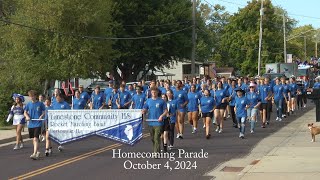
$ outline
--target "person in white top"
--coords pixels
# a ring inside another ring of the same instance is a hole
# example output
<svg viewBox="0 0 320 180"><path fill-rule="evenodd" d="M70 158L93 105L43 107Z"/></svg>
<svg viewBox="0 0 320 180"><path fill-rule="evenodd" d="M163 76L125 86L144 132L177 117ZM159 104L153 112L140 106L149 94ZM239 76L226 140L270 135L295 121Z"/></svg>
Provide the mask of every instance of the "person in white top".
<svg viewBox="0 0 320 180"><path fill-rule="evenodd" d="M21 133L22 129L23 129L26 122L25 120L24 113L24 108L23 104L24 98L22 95L18 94L14 94L13 97L13 98L15 102L13 106L11 107L9 117L8 115L7 122L9 122L12 117L13 119L13 124L16 128L16 143L13 149L16 150L22 148L23 148L23 139Z"/></svg>

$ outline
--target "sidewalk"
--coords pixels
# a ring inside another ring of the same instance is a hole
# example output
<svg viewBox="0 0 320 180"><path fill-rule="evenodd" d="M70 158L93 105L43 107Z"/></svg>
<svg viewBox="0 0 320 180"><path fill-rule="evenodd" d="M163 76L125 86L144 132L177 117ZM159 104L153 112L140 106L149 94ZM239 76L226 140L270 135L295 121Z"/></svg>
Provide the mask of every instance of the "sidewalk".
<svg viewBox="0 0 320 180"><path fill-rule="evenodd" d="M12 142L16 140L16 130L14 129L9 129L7 130L0 130L0 145ZM24 132L22 132L22 136L24 139L28 138L28 129L26 126L24 129Z"/></svg>
<svg viewBox="0 0 320 180"><path fill-rule="evenodd" d="M314 108L302 116L281 129L277 132L261 141L251 152L247 157L231 160L222 164L218 167L204 175L213 177L213 179L222 180L268 180L272 179L281 180L288 180L286 179L295 180L316 180L320 179L320 167L319 169L320 161L320 135L316 136L316 142L312 143L310 133L307 127L307 123L314 123L314 125L319 126L320 124L315 122L315 108Z"/></svg>

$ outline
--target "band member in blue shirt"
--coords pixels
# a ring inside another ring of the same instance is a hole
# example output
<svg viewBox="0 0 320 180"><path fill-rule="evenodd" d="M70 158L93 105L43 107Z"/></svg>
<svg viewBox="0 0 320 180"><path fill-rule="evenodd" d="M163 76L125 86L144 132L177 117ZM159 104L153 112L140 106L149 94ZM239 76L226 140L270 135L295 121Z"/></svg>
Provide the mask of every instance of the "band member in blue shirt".
<svg viewBox="0 0 320 180"><path fill-rule="evenodd" d="M206 139L209 139L211 136L210 130L211 120L213 116L213 113L215 105L215 101L213 97L210 94L209 90L204 90L204 95L201 97L200 102L200 112L205 122L206 132Z"/></svg>
<svg viewBox="0 0 320 180"><path fill-rule="evenodd" d="M64 100L61 94L59 94L56 98L56 102L53 106L52 104L52 109L54 110L58 110L71 109L70 105L65 101Z"/></svg>
<svg viewBox="0 0 320 180"><path fill-rule="evenodd" d="M104 91L104 93L106 104L108 104L107 108L111 108L111 106L109 106L109 100L110 100L113 93L114 83L114 81L112 80L110 80L108 86Z"/></svg>
<svg viewBox="0 0 320 180"><path fill-rule="evenodd" d="M83 85L79 85L79 88L80 98L84 100L85 104L86 107L90 102L90 96L85 90L84 92Z"/></svg>
<svg viewBox="0 0 320 180"><path fill-rule="evenodd" d="M247 116L250 122L251 127L250 129L250 133L254 133L255 124L257 120L257 116L259 107L261 103L260 101L260 97L257 92L256 94L255 87L256 89L256 84L252 83L250 83L249 88L249 92L247 92L246 96L248 100L249 104L249 108L247 110Z"/></svg>
<svg viewBox="0 0 320 180"><path fill-rule="evenodd" d="M111 109L118 109L118 104L120 96L118 91L118 87L115 85L113 88L112 94L110 95L110 99L108 99L108 104Z"/></svg>
<svg viewBox="0 0 320 180"><path fill-rule="evenodd" d="M159 97L158 96L158 92L159 90L155 87L154 86L151 90L151 98L147 99L147 100L142 111L145 115L148 111L148 116L147 120L150 127L150 131L151 139L153 143L153 152L158 154L159 152L160 154L160 145L161 141L160 138L162 130L162 128L164 124L164 119L165 119L168 112L167 107L167 105L164 100L163 100Z"/></svg>
<svg viewBox="0 0 320 180"><path fill-rule="evenodd" d="M227 105L226 103L228 99L227 95L227 91L223 88L223 85L221 81L217 83L217 88L214 93L214 95L210 95L214 97L216 105L214 112L215 119L217 124L216 132L222 133L223 129L223 119L225 111Z"/></svg>
<svg viewBox="0 0 320 180"><path fill-rule="evenodd" d="M41 132L42 120L40 119L43 119L45 115L45 108L44 104L36 99L37 95L35 91L31 89L28 93L29 97L31 98L31 102L28 103L25 107L24 115L25 115L27 121L29 121L28 129L29 131L29 138L33 138L33 154L29 157L32 159L36 160L38 159L40 155L39 148L39 136Z"/></svg>
<svg viewBox="0 0 320 180"><path fill-rule="evenodd" d="M235 114L234 108L235 104L235 97L237 96L235 91L236 85L236 80L232 80L231 85L228 90L229 91L229 95L230 95L228 98L230 108L230 112L233 123L233 127L237 128L238 126L237 120Z"/></svg>
<svg viewBox="0 0 320 180"><path fill-rule="evenodd" d="M142 88L141 86L137 86L136 89L136 94L133 95L132 100L132 108L135 109L143 109L143 106L146 100L146 96L143 92L142 94Z"/></svg>
<svg viewBox="0 0 320 180"><path fill-rule="evenodd" d="M80 96L80 93L77 89L75 92L75 95L73 99L72 106L73 109L85 109L86 105L86 102L84 98L83 100Z"/></svg>
<svg viewBox="0 0 320 180"><path fill-rule="evenodd" d="M244 95L245 95L245 91L238 87L239 88L235 89L236 93L237 93L237 97L235 99L235 109L236 115L238 122L238 126L240 130L240 132L239 137L243 139L244 137L245 131L245 127L247 115L247 108L249 107L248 105L249 103L247 99Z"/></svg>
<svg viewBox="0 0 320 180"><path fill-rule="evenodd" d="M193 134L197 132L198 122L199 109L199 105L200 97L201 99L200 93L196 92L196 86L191 84L190 91L188 94L188 101L189 101L187 106L188 110L188 118L189 122L193 128L192 127L192 132Z"/></svg>
<svg viewBox="0 0 320 180"><path fill-rule="evenodd" d="M174 143L174 132L176 121L178 105L177 101L173 99L173 94L172 90L168 90L166 93L168 99L167 103L168 117L170 120L169 137L170 145L168 146L170 150L171 148L172 150Z"/></svg>
<svg viewBox="0 0 320 180"><path fill-rule="evenodd" d="M274 101L276 105L277 112L277 116L276 121L282 121L282 103L284 99L284 96L283 85L280 84L280 79L278 78L276 78L275 82L275 86L273 88L273 95Z"/></svg>
<svg viewBox="0 0 320 180"><path fill-rule="evenodd" d="M126 85L122 84L121 83L119 93L119 97L118 101L120 101L116 104L118 104L118 109L129 109L129 107L131 103L131 96L129 92L125 90L125 86Z"/></svg>
<svg viewBox="0 0 320 180"><path fill-rule="evenodd" d="M262 128L265 128L267 116L268 102L272 94L271 90L267 84L264 83L266 82L262 79L261 78L259 89L259 94L261 102L260 109L260 113L262 116Z"/></svg>
<svg viewBox="0 0 320 180"><path fill-rule="evenodd" d="M102 109L104 106L105 102L105 98L104 94L100 91L100 87L98 84L95 88L94 92L92 92L91 99L91 105L90 109Z"/></svg>
<svg viewBox="0 0 320 180"><path fill-rule="evenodd" d="M290 80L290 84L289 84L291 95L291 101L290 99L291 105L291 112L293 115L296 107L296 99L298 91L298 85L296 84L295 77L291 77Z"/></svg>
<svg viewBox="0 0 320 180"><path fill-rule="evenodd" d="M179 79L177 82L176 89L176 91L174 91L174 97L177 101L179 105L178 111L177 122L177 126L176 126L178 131L177 134L177 138L183 139L184 125L184 119L186 111L186 107L188 103L188 98L187 93L183 90L182 89L182 83Z"/></svg>
<svg viewBox="0 0 320 180"><path fill-rule="evenodd" d="M281 84L283 88L284 98L282 105L283 110L282 112L283 116L282 117L286 118L287 115L289 115L290 109L290 100L289 102L290 97L290 93L289 86L286 81L286 77L281 77Z"/></svg>

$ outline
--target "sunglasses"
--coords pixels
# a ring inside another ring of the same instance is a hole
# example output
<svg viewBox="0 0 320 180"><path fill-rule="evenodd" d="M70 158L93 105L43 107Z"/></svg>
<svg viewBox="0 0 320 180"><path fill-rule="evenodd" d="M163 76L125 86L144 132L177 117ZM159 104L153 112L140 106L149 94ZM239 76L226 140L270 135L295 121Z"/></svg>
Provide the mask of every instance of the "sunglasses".
<svg viewBox="0 0 320 180"><path fill-rule="evenodd" d="M254 88L252 85L250 88Z"/></svg>

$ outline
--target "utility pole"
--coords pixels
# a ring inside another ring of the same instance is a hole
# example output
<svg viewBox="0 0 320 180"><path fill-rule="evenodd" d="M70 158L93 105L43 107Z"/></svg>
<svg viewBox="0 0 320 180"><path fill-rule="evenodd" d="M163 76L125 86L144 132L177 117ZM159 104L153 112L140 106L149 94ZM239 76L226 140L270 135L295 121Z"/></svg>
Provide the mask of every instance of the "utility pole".
<svg viewBox="0 0 320 180"><path fill-rule="evenodd" d="M306 34L304 37L304 46L305 56L304 60L307 61L307 54L306 41Z"/></svg>
<svg viewBox="0 0 320 180"><path fill-rule="evenodd" d="M196 28L195 30L196 26L196 0L193 0L193 4L192 17L192 25L193 23L192 32L192 46L191 63L191 76L194 77L195 77L195 56L196 40Z"/></svg>
<svg viewBox="0 0 320 180"><path fill-rule="evenodd" d="M260 16L260 26L259 41L259 48L258 63L258 76L260 76L261 64L261 56L262 40L262 22L264 13L263 10L263 0L261 0Z"/></svg>
<svg viewBox="0 0 320 180"><path fill-rule="evenodd" d="M284 13L283 16L283 29L284 43L284 63L287 63L287 59L286 44L286 18Z"/></svg>

